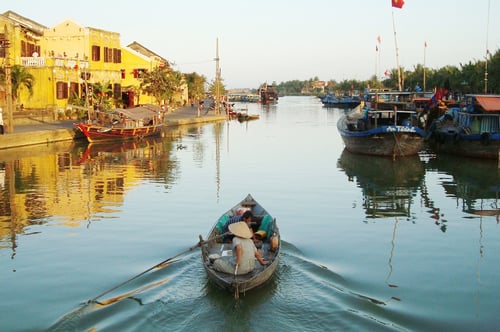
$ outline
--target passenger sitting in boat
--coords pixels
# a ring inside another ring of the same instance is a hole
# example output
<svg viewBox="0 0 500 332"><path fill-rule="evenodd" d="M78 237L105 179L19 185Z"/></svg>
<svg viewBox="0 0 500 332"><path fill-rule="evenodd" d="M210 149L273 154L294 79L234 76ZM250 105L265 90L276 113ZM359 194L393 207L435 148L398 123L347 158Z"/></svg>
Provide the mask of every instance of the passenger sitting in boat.
<svg viewBox="0 0 500 332"><path fill-rule="evenodd" d="M255 245L258 249L262 247L262 244L263 242L266 238L266 231L263 230L259 230L255 232L253 237L253 241Z"/></svg>
<svg viewBox="0 0 500 332"><path fill-rule="evenodd" d="M236 214L239 215L240 215L247 211L252 211L256 203L253 199L247 199L247 198L241 203L241 207L237 209Z"/></svg>
<svg viewBox="0 0 500 332"><path fill-rule="evenodd" d="M255 260L257 259L262 266L267 265L270 263L264 260L252 240L253 233L245 222L238 222L229 225L229 230L234 236L232 243L233 256L226 256L216 259L213 264L213 269L222 272L230 274L241 275L251 272L255 267Z"/></svg>
<svg viewBox="0 0 500 332"><path fill-rule="evenodd" d="M242 221L246 223L249 228L251 227L251 223L253 218L253 215L251 211L246 211L241 215L236 215L230 218L223 227L222 229L222 233L227 233L229 230L229 226L232 224ZM233 236L229 235L224 237L224 242L231 240Z"/></svg>

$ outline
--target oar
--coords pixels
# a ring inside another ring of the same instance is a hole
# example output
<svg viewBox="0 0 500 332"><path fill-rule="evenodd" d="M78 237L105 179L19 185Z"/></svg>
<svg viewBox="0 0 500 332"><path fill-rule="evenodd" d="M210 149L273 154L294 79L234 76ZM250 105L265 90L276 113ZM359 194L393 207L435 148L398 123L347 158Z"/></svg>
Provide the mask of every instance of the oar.
<svg viewBox="0 0 500 332"><path fill-rule="evenodd" d="M238 265L235 265L235 269L234 276L235 284L236 286L234 296L235 300L238 300L239 299L239 295L238 282L236 281L238 268Z"/></svg>
<svg viewBox="0 0 500 332"><path fill-rule="evenodd" d="M142 272L115 286L106 291L91 299L86 302L87 304L95 301L99 298L124 285L134 280L150 271L167 263L178 257L187 253L199 247L212 241L216 240L232 233L226 231L226 233L219 235L205 241L202 241L200 235L200 241L196 244L190 247L186 250L179 253L161 262Z"/></svg>

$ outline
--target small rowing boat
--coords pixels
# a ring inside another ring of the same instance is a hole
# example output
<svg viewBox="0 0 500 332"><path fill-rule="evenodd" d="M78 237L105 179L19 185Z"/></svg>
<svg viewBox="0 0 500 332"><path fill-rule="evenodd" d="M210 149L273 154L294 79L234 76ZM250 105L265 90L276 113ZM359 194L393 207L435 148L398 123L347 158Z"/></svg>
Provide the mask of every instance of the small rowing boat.
<svg viewBox="0 0 500 332"><path fill-rule="evenodd" d="M217 285L234 293L235 298L238 298L240 294L265 284L273 275L278 265L281 241L278 227L274 218L249 194L240 202L221 216L216 222L209 233L206 241L201 241L202 262L209 279ZM254 270L244 275L230 274L218 271L213 268L213 264L214 260L225 256L232 255L232 243L227 241L223 241L223 228L227 221L232 217L239 214L250 208L253 215L253 227L258 233L265 234L261 242L255 243L262 256L270 264L262 265L256 260Z"/></svg>

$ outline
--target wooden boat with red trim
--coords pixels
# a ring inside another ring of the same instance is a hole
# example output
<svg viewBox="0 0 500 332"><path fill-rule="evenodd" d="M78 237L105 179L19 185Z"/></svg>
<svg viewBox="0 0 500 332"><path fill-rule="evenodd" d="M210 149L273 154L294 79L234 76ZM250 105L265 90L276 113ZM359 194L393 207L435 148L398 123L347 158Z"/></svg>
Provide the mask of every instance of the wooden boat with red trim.
<svg viewBox="0 0 500 332"><path fill-rule="evenodd" d="M145 137L158 136L162 133L163 125L161 108L151 105L147 106L142 106L126 109L116 109L104 112L95 112L87 122L82 122L74 124L85 136L90 143L109 141L131 140L140 139Z"/></svg>

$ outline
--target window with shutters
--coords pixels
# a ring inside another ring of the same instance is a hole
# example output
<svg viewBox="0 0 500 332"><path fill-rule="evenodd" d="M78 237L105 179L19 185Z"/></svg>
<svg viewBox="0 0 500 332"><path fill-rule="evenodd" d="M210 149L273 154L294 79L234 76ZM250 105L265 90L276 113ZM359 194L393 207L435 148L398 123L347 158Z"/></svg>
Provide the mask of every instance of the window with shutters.
<svg viewBox="0 0 500 332"><path fill-rule="evenodd" d="M121 63L121 50L119 49L113 49L113 62L116 63Z"/></svg>
<svg viewBox="0 0 500 332"><path fill-rule="evenodd" d="M92 61L100 61L100 46L94 45L92 47Z"/></svg>
<svg viewBox="0 0 500 332"><path fill-rule="evenodd" d="M57 99L67 99L68 97L68 84L65 82L58 82L56 83Z"/></svg>
<svg viewBox="0 0 500 332"><path fill-rule="evenodd" d="M70 82L69 91L69 96L73 98L75 97L79 97L79 84L75 82Z"/></svg>

